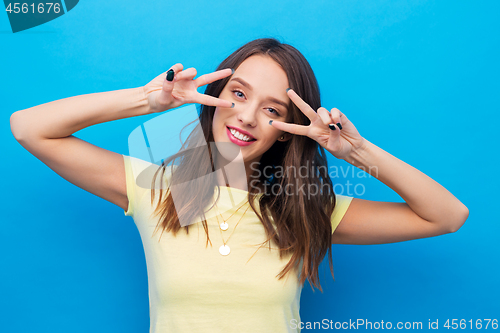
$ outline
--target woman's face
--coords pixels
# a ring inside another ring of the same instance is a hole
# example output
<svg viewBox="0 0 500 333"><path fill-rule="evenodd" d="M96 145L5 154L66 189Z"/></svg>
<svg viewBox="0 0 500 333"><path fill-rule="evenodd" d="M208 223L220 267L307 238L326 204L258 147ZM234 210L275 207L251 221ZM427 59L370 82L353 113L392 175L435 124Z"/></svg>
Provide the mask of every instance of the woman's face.
<svg viewBox="0 0 500 333"><path fill-rule="evenodd" d="M283 69L271 57L260 55L255 55L246 59L235 71L221 93L219 98L235 103L234 108L227 108L217 107L213 119L213 136L216 143L224 142L231 148L236 148L240 149L245 164L249 165L253 162L259 161L261 157L277 140L284 141L290 139L290 134L280 131L269 125L270 120L286 121L288 108L290 101L285 91L289 86L287 75ZM226 158L224 151L218 145L220 153ZM284 134L285 139L278 139Z"/></svg>

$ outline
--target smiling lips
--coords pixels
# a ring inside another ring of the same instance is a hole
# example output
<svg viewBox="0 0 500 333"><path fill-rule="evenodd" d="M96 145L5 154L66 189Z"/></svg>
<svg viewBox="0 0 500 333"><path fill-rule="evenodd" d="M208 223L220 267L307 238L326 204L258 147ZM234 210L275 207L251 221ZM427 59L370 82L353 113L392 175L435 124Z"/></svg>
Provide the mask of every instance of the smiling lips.
<svg viewBox="0 0 500 333"><path fill-rule="evenodd" d="M227 127L227 134L231 142L232 142L240 146L247 146L251 144L256 141L256 139L250 135L245 133L245 134L232 127Z"/></svg>

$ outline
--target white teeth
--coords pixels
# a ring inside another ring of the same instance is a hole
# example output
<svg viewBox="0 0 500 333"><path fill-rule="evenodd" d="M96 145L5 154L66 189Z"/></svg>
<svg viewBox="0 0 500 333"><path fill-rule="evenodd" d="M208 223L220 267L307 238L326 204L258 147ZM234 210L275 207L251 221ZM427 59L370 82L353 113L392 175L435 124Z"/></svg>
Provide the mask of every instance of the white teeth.
<svg viewBox="0 0 500 333"><path fill-rule="evenodd" d="M230 133L231 131L232 135L239 139L243 141L250 141L250 137L246 136L248 135L243 135L243 134L231 128L230 129Z"/></svg>

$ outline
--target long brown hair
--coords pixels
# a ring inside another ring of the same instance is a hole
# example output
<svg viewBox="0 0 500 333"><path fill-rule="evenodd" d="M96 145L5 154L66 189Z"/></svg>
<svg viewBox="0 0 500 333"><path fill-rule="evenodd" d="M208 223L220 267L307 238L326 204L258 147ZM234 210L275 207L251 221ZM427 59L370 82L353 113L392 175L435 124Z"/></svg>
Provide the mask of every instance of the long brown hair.
<svg viewBox="0 0 500 333"><path fill-rule="evenodd" d="M291 139L285 142L278 141L266 152L262 156L259 164L260 182L279 186L286 189L288 183L297 188L311 189L315 186L320 191L289 194L285 191L268 191L258 198L251 190L248 194L248 202L264 226L268 242L272 239L279 247L280 259L286 254L292 254L291 259L277 276L280 280L291 270L299 267L303 258L300 282L302 284L307 280L322 291L318 275L319 266L324 257L328 254L331 273L333 277L333 266L331 252L331 239L332 235L331 218L336 201L332 183L327 171L327 161L324 149L315 141L305 136L293 135ZM193 185L189 192L197 194L176 198L175 204L169 187L163 200L161 191L155 213L161 217L157 227L167 232L172 231L174 235L183 227L189 234L189 226L182 227L179 222L180 218L190 221L200 215L209 243L208 228L202 207L206 207L212 200L214 193L220 194L215 178L214 151L212 125L215 110L213 106L201 105L199 116L200 126L189 135L179 152L164 160L154 175L153 184L160 169L162 179L168 165L177 161L178 167L171 169L170 185L179 184L203 177L204 181ZM319 87L313 71L304 56L294 47L280 42L273 38L262 38L250 42L242 46L228 57L218 66L217 70L228 68L236 69L246 59L253 55L262 55L269 56L281 66L287 75L289 86L307 103L316 111L321 105ZM300 166L315 167L313 174L308 177L296 177L294 173L276 172L266 179L264 169L299 170ZM287 122L303 125L309 125L310 121L294 104L290 103ZM205 94L218 98L230 77L208 84ZM153 204L155 192L153 187L151 203Z"/></svg>

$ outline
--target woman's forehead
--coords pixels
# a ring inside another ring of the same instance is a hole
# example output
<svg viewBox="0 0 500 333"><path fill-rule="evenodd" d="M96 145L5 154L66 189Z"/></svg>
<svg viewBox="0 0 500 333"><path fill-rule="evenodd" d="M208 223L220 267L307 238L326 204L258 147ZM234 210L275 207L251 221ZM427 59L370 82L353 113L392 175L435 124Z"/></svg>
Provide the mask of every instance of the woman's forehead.
<svg viewBox="0 0 500 333"><path fill-rule="evenodd" d="M286 90L289 86L288 79L286 73L280 65L269 56L255 55L248 58L244 61L238 67L231 78L230 82L236 81L253 91L259 90L274 94L279 93L283 99L288 100L286 93Z"/></svg>
<svg viewBox="0 0 500 333"><path fill-rule="evenodd" d="M269 71L275 74L283 74L286 78L286 74L282 67L274 59L269 56L265 55L257 54L258 55L253 55L244 60L238 67L237 70L243 71L245 72L254 70Z"/></svg>

